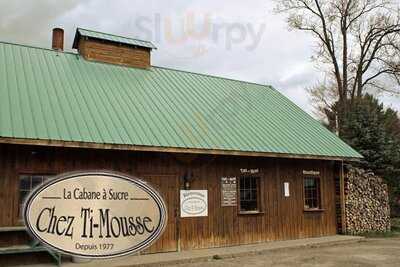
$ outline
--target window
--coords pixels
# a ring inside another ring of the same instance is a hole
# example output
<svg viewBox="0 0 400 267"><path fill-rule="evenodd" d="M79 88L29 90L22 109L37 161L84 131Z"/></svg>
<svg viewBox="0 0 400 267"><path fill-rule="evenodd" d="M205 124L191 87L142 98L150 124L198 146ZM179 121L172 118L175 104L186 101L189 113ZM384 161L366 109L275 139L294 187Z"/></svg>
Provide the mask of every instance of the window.
<svg viewBox="0 0 400 267"><path fill-rule="evenodd" d="M255 212L260 211L260 202L259 204L260 193L259 189L260 185L260 181L259 177L250 177L246 176L244 177L240 177L240 188L239 186L240 192L240 212Z"/></svg>
<svg viewBox="0 0 400 267"><path fill-rule="evenodd" d="M309 210L317 209L321 209L321 205L320 186L320 181L319 177L305 177L304 180L304 209Z"/></svg>
<svg viewBox="0 0 400 267"><path fill-rule="evenodd" d="M19 180L19 211L20 217L22 217L23 205L26 198L30 193L34 189L38 186L42 184L50 178L53 176L47 175L20 175Z"/></svg>

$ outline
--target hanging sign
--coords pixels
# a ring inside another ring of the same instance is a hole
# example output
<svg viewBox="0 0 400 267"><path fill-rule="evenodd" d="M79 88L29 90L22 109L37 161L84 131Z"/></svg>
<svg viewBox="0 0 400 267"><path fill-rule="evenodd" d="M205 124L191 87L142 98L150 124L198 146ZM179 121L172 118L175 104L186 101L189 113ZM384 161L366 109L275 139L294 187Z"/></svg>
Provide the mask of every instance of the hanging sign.
<svg viewBox="0 0 400 267"><path fill-rule="evenodd" d="M84 173L71 173L59 176L42 185L29 195L24 208L24 219L27 227L32 236L48 247L65 254L86 258L108 258L125 255L140 251L148 247L160 237L167 223L167 212L165 203L159 193L153 188L141 180L120 174L104 172L86 172Z"/></svg>
<svg viewBox="0 0 400 267"><path fill-rule="evenodd" d="M181 217L201 217L208 216L208 190L180 190L180 211Z"/></svg>
<svg viewBox="0 0 400 267"><path fill-rule="evenodd" d="M223 207L236 206L237 204L237 181L236 177L222 177L221 180L221 206Z"/></svg>

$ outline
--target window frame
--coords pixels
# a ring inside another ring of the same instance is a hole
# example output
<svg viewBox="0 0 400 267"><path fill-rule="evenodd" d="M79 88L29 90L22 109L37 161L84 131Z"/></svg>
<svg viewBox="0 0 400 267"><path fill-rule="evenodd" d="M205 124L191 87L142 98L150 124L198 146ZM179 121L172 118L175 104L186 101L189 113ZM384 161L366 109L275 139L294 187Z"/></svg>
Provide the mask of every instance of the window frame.
<svg viewBox="0 0 400 267"><path fill-rule="evenodd" d="M302 185L303 187L303 207L305 212L315 212L324 211L323 204L322 184L322 180L320 175L303 175ZM316 191L317 195L317 207L307 208L306 205L306 195L305 180L308 179L315 179L317 182L317 187Z"/></svg>
<svg viewBox="0 0 400 267"><path fill-rule="evenodd" d="M237 194L238 198L237 205L237 211L239 215L252 215L263 214L263 203L262 201L263 197L263 193L261 189L262 187L263 189L263 181L262 177L264 177L259 173L257 174L251 174L245 175L247 174L242 174L238 175L239 180L237 184ZM253 178L257 179L257 210L242 210L241 207L241 191L242 191L240 187L242 177L243 178Z"/></svg>
<svg viewBox="0 0 400 267"><path fill-rule="evenodd" d="M19 172L17 175L17 183L16 187L17 191L16 208L16 218L18 223L20 224L23 220L22 211L21 207L23 206L25 200L21 200L21 191L25 191L29 193L26 194L29 195L36 187L41 185L47 181L43 181L44 177L49 177L49 179L55 178L56 174L55 173L41 172ZM26 176L30 178L30 183L29 190L27 190L21 189L21 180L23 176ZM42 182L34 187L32 187L32 177L34 177L35 176L41 176L42 178Z"/></svg>

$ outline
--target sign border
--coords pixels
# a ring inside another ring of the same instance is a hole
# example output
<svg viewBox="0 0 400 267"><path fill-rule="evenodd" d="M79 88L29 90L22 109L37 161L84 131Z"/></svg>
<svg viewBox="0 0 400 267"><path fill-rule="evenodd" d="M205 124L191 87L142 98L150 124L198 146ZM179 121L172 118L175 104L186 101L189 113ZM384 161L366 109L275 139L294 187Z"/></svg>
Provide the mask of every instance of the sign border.
<svg viewBox="0 0 400 267"><path fill-rule="evenodd" d="M73 256L90 259L106 259L124 256L144 250L153 244L162 234L165 230L168 218L168 212L167 207L161 195L157 190L147 183L139 178L118 172L101 170L103 171L81 171L69 172L58 175L54 178L47 181L43 184L32 191L25 201L24 205L23 216L24 222L30 235L38 240L47 247L60 253ZM29 218L30 207L33 201L39 193L52 185L62 181L82 176L100 176L98 175L110 178L119 178L134 184L150 195L156 203L159 209L160 217L160 221L157 226L156 231L151 234L149 238L134 246L117 253L113 253L101 255L87 255L64 250L50 244L35 233L35 231L31 229L31 224L27 218Z"/></svg>

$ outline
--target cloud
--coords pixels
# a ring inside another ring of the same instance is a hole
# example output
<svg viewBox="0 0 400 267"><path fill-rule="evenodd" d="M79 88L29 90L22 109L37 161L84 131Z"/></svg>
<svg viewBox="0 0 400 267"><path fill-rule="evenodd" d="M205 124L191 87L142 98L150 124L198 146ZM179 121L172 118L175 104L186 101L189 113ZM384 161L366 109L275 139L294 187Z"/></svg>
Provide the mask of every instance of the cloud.
<svg viewBox="0 0 400 267"><path fill-rule="evenodd" d="M81 1L77 0L62 1L46 0L25 1L21 0L15 0L11 1L0 1L0 25L1 39L3 40L21 43L43 46L48 46L50 33L50 30L55 26L54 22L61 17L78 6Z"/></svg>
<svg viewBox="0 0 400 267"><path fill-rule="evenodd" d="M273 6L272 1L254 0L249 3L237 0L224 0L218 1L204 0L200 1L118 0L88 0L84 1L74 0L69 1L43 0L20 0L10 1L0 0L0 38L5 41L30 44L50 48L51 40L51 29L56 26L64 27L66 35L65 49L71 50L76 27L83 27L116 34L151 39L159 49L154 52L152 58L154 65L169 67L237 79L272 85L304 109L311 114L311 109L305 89L321 80L323 75L310 62L313 40L308 34L288 30L284 17L272 13ZM400 100L386 96L385 101L396 107L400 107ZM196 34L187 36L183 34L188 26L193 25L192 29ZM205 25L210 26L211 30L205 31ZM256 43L254 36L260 32ZM194 24L187 23L191 18ZM168 33L168 24L172 30ZM209 23L205 22L209 16ZM208 34L201 35L202 31Z"/></svg>

